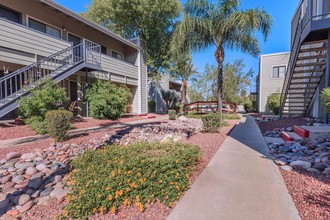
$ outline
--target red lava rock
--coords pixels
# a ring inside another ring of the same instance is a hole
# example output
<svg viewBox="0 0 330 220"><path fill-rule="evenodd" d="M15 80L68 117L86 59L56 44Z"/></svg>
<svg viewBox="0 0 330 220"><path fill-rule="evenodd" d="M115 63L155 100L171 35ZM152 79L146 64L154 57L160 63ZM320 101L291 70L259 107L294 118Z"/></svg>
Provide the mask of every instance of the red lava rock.
<svg viewBox="0 0 330 220"><path fill-rule="evenodd" d="M305 119L297 118L289 118L287 119L282 119L273 121L265 122L258 122L259 127L262 133L264 133L269 130L273 130L279 128L279 127L282 128L292 127L293 125L302 126L300 125L305 125L308 123Z"/></svg>
<svg viewBox="0 0 330 220"><path fill-rule="evenodd" d="M19 214L19 211L17 210L10 210L6 212L6 214L11 216L15 216Z"/></svg>

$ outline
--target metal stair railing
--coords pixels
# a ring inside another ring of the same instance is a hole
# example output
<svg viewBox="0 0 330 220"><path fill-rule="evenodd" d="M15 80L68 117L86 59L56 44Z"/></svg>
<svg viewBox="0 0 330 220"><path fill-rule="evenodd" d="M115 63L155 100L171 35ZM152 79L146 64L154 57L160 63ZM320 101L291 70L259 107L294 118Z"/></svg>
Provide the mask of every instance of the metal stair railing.
<svg viewBox="0 0 330 220"><path fill-rule="evenodd" d="M69 47L50 56L42 59L34 63L16 71L4 77L0 78L0 107L5 105L10 102L17 99L39 85L41 81L47 77L53 78L60 74L64 71L84 61L84 53L81 53L84 43L78 45L73 47Z"/></svg>

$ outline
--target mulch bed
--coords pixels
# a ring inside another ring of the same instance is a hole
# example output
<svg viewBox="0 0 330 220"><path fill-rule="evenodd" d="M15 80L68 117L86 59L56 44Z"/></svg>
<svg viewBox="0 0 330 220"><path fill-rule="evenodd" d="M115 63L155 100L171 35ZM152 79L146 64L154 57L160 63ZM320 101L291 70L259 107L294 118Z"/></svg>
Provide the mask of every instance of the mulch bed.
<svg viewBox="0 0 330 220"><path fill-rule="evenodd" d="M220 147L233 128L240 120L229 120L229 126L220 129L220 132L215 134L205 133L200 132L183 141L185 143L195 144L200 146L202 151L202 158L192 175L191 180L192 184L207 165ZM137 208L133 207L124 209L120 208L118 215L113 215L109 213L104 215L97 214L89 218L90 220L103 219L140 219L161 220L166 219L175 206L170 208L159 202L156 202L152 205L148 206L144 212L140 213ZM64 204L63 202L59 203L50 204L47 206L35 206L28 212L23 215L23 219L37 219L50 220L59 215ZM115 129L109 129L104 131L88 134L85 136L75 138L68 141L71 143L79 143L90 140L92 138L97 138L116 131ZM41 141L36 144L24 145L24 148L19 149L11 148L10 151L23 150L26 152L30 151L34 148L40 148L40 144L48 148L52 140L44 140L46 141ZM0 158L3 158L8 151L4 152L3 148L0 152ZM25 148L30 148L26 151Z"/></svg>
<svg viewBox="0 0 330 220"><path fill-rule="evenodd" d="M324 176L309 173L305 171L291 171L287 172L280 169L285 182L290 193L302 219L303 220L330 220L330 176Z"/></svg>
<svg viewBox="0 0 330 220"><path fill-rule="evenodd" d="M262 133L264 133L269 130L273 130L277 128L283 128L292 127L295 125L299 126L308 124L307 120L300 118L289 118L287 119L282 119L273 121L265 122L258 122L259 127Z"/></svg>

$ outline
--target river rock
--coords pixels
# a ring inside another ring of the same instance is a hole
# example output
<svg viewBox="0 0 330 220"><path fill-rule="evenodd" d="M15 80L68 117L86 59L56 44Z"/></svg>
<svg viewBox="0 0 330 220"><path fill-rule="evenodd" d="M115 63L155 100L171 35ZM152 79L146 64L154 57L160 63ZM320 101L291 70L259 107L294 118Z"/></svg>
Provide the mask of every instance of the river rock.
<svg viewBox="0 0 330 220"><path fill-rule="evenodd" d="M17 152L9 152L6 156L6 158L8 161L13 159L21 157L21 153Z"/></svg>
<svg viewBox="0 0 330 220"><path fill-rule="evenodd" d="M33 153L25 153L27 154L23 154L21 157L22 160L33 159L37 157L37 154Z"/></svg>
<svg viewBox="0 0 330 220"><path fill-rule="evenodd" d="M34 163L30 162L25 162L23 163L17 163L15 164L15 168L22 170L25 170L29 167L33 167L36 165Z"/></svg>
<svg viewBox="0 0 330 220"><path fill-rule="evenodd" d="M290 167L291 166L297 169L303 169L308 170L306 169L311 168L311 163L306 161L296 160L298 161L294 161L290 163Z"/></svg>
<svg viewBox="0 0 330 220"><path fill-rule="evenodd" d="M31 176L38 172L38 170L36 168L32 167L28 167L26 170L25 174L26 172L26 174Z"/></svg>
<svg viewBox="0 0 330 220"><path fill-rule="evenodd" d="M19 176L15 176L12 180L12 182L16 183L25 179L22 175L17 175Z"/></svg>
<svg viewBox="0 0 330 220"><path fill-rule="evenodd" d="M32 207L34 203L33 201L30 201L26 203L21 207L22 208L18 211L21 213L23 213L27 211L32 208Z"/></svg>
<svg viewBox="0 0 330 220"><path fill-rule="evenodd" d="M47 168L44 164L40 163L42 164L37 165L36 168L37 170L42 171Z"/></svg>
<svg viewBox="0 0 330 220"><path fill-rule="evenodd" d="M28 187L36 190L37 189L43 184L43 180L40 178L36 178L29 181L31 182L28 183Z"/></svg>
<svg viewBox="0 0 330 220"><path fill-rule="evenodd" d="M8 176L1 177L0 179L0 183L3 184L7 183L8 182L12 179L12 176L8 175Z"/></svg>

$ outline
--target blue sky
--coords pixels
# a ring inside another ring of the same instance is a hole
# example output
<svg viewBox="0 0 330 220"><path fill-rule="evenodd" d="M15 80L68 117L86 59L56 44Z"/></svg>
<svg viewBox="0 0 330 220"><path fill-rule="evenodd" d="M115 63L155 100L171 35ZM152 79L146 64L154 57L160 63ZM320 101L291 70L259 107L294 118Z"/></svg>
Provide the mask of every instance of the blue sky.
<svg viewBox="0 0 330 220"><path fill-rule="evenodd" d="M290 29L291 19L300 0L242 0L242 8L254 8L258 7L263 8L273 16L273 25L271 33L266 42L260 34L257 35L261 46L261 54L284 52L290 51ZM225 62L230 62L236 59L243 58L248 69L252 68L255 72L254 76L256 76L258 72L258 59L246 54L237 51L225 50ZM216 64L214 57L214 52L215 48L208 48L207 50L199 52L193 54L194 65L200 67L200 70L203 70L206 63ZM67 1L69 0L54 0L58 3L68 8L77 13L86 11L86 6L90 4L92 0ZM186 0L182 0L183 4L187 1Z"/></svg>

